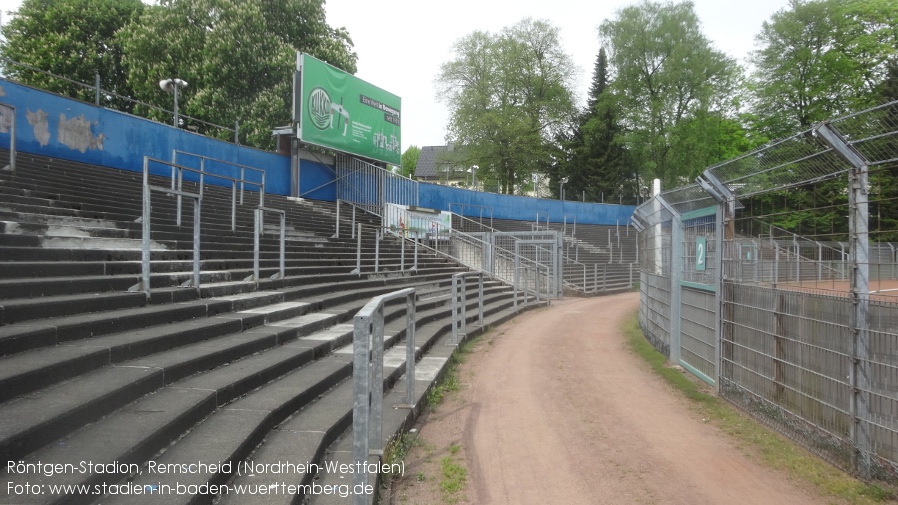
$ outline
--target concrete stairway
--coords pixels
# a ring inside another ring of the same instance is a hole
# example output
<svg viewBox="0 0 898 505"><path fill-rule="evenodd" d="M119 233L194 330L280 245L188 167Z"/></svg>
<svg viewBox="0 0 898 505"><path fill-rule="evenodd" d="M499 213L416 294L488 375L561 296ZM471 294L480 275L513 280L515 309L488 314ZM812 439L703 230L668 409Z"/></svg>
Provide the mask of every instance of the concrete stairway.
<svg viewBox="0 0 898 505"><path fill-rule="evenodd" d="M185 202L182 227L174 226L175 199L153 194L152 296L126 291L139 280L141 175L19 153L16 176L0 171L0 451L7 461L22 461L25 472L2 470L11 486L0 490L0 503L135 503L144 498L155 503L210 503L219 497L213 492L159 494L159 486L235 483L233 473L221 468L195 473L152 473L148 462L170 464L238 462L250 457L262 461L286 446L297 448L291 461L320 462L324 449L345 432L351 406L345 393L350 376L351 317L373 296L413 285L417 290L417 354L426 371L417 377L419 398L434 381L452 348L444 343L448 330L450 274L464 270L436 256L419 253L417 269L409 273L413 256L395 241L381 241L379 275L374 275L373 233L364 234L360 274L349 273L356 267L356 240L349 237L347 220L336 240L332 205L266 195L266 206L286 210L288 228L286 278L271 280L278 267L278 236L266 232L261 243L261 282L243 281L252 271L252 208L259 202L256 195L246 194L245 206L237 208L237 230L231 231L230 188L205 188L201 240L201 288L179 287L192 274L192 203ZM515 315L508 286L486 281L484 293L486 327ZM403 345L405 304L386 306L388 346ZM129 483L158 491L145 497L119 495L112 485ZM401 360L390 353L387 387L404 380ZM468 319L476 318L476 289L468 288ZM277 436L292 432L316 433L283 443ZM37 463L62 465L63 471L34 471ZM117 466L82 471L84 462ZM311 482L315 472L283 480ZM83 489L53 490L58 485L89 486ZM153 178L157 185L168 185L166 178ZM287 502L300 498L295 494L280 497ZM358 215L357 220L373 224L372 218ZM393 422L389 436L402 426Z"/></svg>

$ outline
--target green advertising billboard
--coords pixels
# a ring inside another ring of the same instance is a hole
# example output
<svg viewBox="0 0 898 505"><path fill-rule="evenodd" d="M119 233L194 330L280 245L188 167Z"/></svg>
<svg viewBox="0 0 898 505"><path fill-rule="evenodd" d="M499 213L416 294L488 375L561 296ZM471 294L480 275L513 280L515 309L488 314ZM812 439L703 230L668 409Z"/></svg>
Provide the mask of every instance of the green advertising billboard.
<svg viewBox="0 0 898 505"><path fill-rule="evenodd" d="M396 165L401 165L401 149L400 122L401 98L305 54L301 54L298 59L300 76L300 88L298 94L298 138L303 142Z"/></svg>

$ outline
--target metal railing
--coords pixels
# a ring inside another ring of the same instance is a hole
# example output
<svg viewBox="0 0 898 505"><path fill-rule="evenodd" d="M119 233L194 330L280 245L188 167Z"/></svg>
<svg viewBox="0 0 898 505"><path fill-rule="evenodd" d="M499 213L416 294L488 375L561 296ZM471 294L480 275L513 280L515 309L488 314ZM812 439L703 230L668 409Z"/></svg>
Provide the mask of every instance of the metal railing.
<svg viewBox="0 0 898 505"><path fill-rule="evenodd" d="M0 103L0 109L7 111L12 115L11 119L8 119L6 114L0 113L0 128L8 126L10 134L9 155L10 157L9 164L3 169L11 171L14 176L16 173L16 122L17 116L15 107L11 105Z"/></svg>
<svg viewBox="0 0 898 505"><path fill-rule="evenodd" d="M483 308L484 276L484 272L463 272L461 273L453 274L451 291L452 301L452 345L458 345L459 341L459 332L463 339L467 334L466 328L467 322L466 312L467 300L467 286L466 279L469 277L478 277L478 325L483 327Z"/></svg>
<svg viewBox="0 0 898 505"><path fill-rule="evenodd" d="M232 231L236 230L237 183L240 185L239 201L240 205L244 205L244 188L246 184L259 188L259 207L265 207L265 170L225 161L185 151L172 150L171 189L183 190L183 171L178 164L177 158L178 154L199 160L199 191L202 196L205 177L231 181L232 191ZM240 170L239 177L225 175L207 171L206 161L223 164ZM180 194L177 198L176 220L177 226L181 225L182 200ZM259 182L247 179L246 174L247 170L261 174Z"/></svg>
<svg viewBox="0 0 898 505"><path fill-rule="evenodd" d="M191 286L198 290L200 286L200 232L202 197L201 192L193 193L150 184L149 177L149 167L150 163L174 166L172 163L144 156L143 167L142 237L141 278L139 283L131 287L128 291L141 291L145 293L147 300L150 300L151 294L151 192L156 191L170 195L185 196L194 199L193 240L193 261L192 278L183 287ZM191 168L179 166L176 168L199 173L199 171Z"/></svg>
<svg viewBox="0 0 898 505"><path fill-rule="evenodd" d="M286 229L286 212L283 210L263 207L259 205L254 211L254 238L253 261L253 275L244 280L258 284L260 280L260 240L264 226L264 213L266 212L279 214L280 218L279 223L279 272L271 277L272 280L280 279L284 279L285 275Z"/></svg>
<svg viewBox="0 0 898 505"><path fill-rule="evenodd" d="M535 267L525 266L516 269L515 274L515 278L513 286L513 306L516 311L518 308L518 296L523 286L523 307L527 307L530 295L530 285L532 279L534 286L534 290L537 304L541 301L540 294L538 276L534 275ZM522 270L524 273L523 278L519 275Z"/></svg>
<svg viewBox="0 0 898 505"><path fill-rule="evenodd" d="M383 210L386 203L417 206L419 201L418 182L411 179L347 155L338 155L337 160L336 194L337 199L352 203L367 211L379 216L383 215Z"/></svg>
<svg viewBox="0 0 898 505"><path fill-rule="evenodd" d="M383 404L384 320L384 306L389 300L406 298L406 407L415 408L415 334L416 288L406 288L372 298L354 317L353 346L353 458L361 470L353 474L353 484L360 489L368 484L368 458L373 455L383 456ZM360 492L354 495L353 501L354 505L367 505L368 496Z"/></svg>

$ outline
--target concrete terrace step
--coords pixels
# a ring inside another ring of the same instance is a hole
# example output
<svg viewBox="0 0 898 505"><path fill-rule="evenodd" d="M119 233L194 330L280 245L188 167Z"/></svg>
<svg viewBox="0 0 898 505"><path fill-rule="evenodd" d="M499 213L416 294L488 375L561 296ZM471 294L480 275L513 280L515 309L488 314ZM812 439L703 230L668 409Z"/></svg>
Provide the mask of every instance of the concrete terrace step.
<svg viewBox="0 0 898 505"><path fill-rule="evenodd" d="M307 421L313 415L323 416L318 426L323 432L338 433L350 417L351 402L345 401L346 382L324 395L302 383L306 380L298 372L272 383L218 411L154 460L157 465L176 464L189 454L203 453L213 455L210 460L239 462L248 457L250 453L266 436L275 438L275 446L281 445L278 434L289 430L295 441L294 420L301 418ZM228 471L202 472L188 476L162 477L161 484L171 484L173 480L194 485L225 483L231 475ZM317 363L335 362L333 366L343 366L342 377L349 377L351 353L336 352ZM164 503L191 503L195 497L168 495L146 496L147 499ZM159 475L150 475L149 467L132 481L138 485L151 485L160 483ZM402 372L402 362L396 360L386 372L391 376L386 378L387 386L396 381ZM429 328L420 328L419 333L428 337L427 349L431 347L433 336L439 333L439 324L435 323ZM142 497L136 501L122 501L120 497L109 496L102 503L143 503ZM291 415L295 416L287 424L274 431L273 421L286 419ZM213 496L200 497L200 502L210 502ZM262 447L271 447L267 442Z"/></svg>
<svg viewBox="0 0 898 505"><path fill-rule="evenodd" d="M300 302L280 302L261 308L221 314L205 319L184 320L101 336L65 341L62 345L34 349L0 358L0 402L76 376L99 367L136 359L130 365L160 367L166 370L166 382L172 377L182 377L185 372L180 371L204 360L214 365L234 357L232 349L247 348L257 349L251 339L233 338L233 343L217 338L230 333L243 332L261 324L292 329L295 338L348 317L348 311L361 309L362 301L346 302L327 311L308 313L319 309L321 302ZM215 301L250 306L281 299L277 293L253 293L223 297ZM178 350L169 352L166 358L166 349L216 339L213 343L195 346L193 351ZM423 294L430 290L441 290L439 286L420 285ZM139 357L151 355L155 357L146 360ZM191 314L183 311L181 317Z"/></svg>
<svg viewBox="0 0 898 505"><path fill-rule="evenodd" d="M328 388L349 374L349 358L343 353L336 353L331 357L303 368L238 401L211 418L212 422L202 424L184 439L194 441L204 448L214 433L220 440L223 435L236 443L236 451L245 453L257 445L272 426L316 398ZM333 348L334 337L321 332L268 352L256 355L165 388L151 396L168 395L181 388L198 388L206 392L215 391L216 405L223 405L238 395L246 392L264 376L271 378L273 362L278 363L284 360L308 360L310 354L324 354L309 346ZM126 408L82 430L66 440L65 447L79 449L77 454L66 454L61 445L51 445L35 454L34 458L65 462L75 457L82 458L89 453L92 461L104 461L103 456L94 457L98 451L108 453L109 445L116 445L118 439L114 437L100 447L93 447L85 438L91 439L111 431L108 425L120 425L122 416L133 417L134 409ZM133 446L148 447L148 442L136 442L129 435L127 447L117 449L117 455L109 461L127 462L131 454L139 453ZM185 447L181 451L170 449L158 459L170 458L174 460L198 448L194 445L182 445L183 441L174 447ZM172 420L201 417L196 412L190 411L156 417ZM157 433L171 433L170 425L144 430L150 438L155 438ZM347 338L351 333L351 325L344 325L329 332ZM239 433L244 422L252 429L234 437L223 433ZM111 392L95 399L85 403L95 404L104 402ZM232 426L232 421L237 423L234 428L222 431L221 426ZM260 411L258 417L239 414ZM110 391L119 391L126 386L109 387ZM129 368L148 370L153 367L134 366ZM95 374L115 374L104 369ZM296 353L300 348L306 357L298 357ZM182 421L182 431L191 425ZM189 404L203 403L208 410L208 402L200 401ZM157 442L157 451L166 444ZM334 371L330 375L320 369ZM240 381L253 383L239 385ZM164 439L171 440L172 434ZM122 476L115 476L113 482Z"/></svg>
<svg viewBox="0 0 898 505"><path fill-rule="evenodd" d="M43 318L70 315L82 312L94 312L106 309L145 305L146 300L141 293L125 292L140 280L137 274L120 276L103 276L39 279L0 279L0 323L8 324L25 322ZM256 291L260 286L244 280L252 274L252 269L232 269L224 271L201 272L200 290L177 287L182 283L193 278L191 271L151 273L151 303L156 304L190 300L200 297L218 297ZM274 281L267 279L279 271L271 267L260 268L261 285L264 289L297 286L333 285L337 283L351 283L357 286L371 286L386 278L398 278L398 264L382 264L380 276L373 275L373 266L363 264L363 275L355 275L350 272L355 264L348 264L340 269L341 273L326 273L294 275L292 270L286 268L288 275L285 279ZM457 272L458 268L441 263L430 266L421 262L415 276L447 274ZM3 296L23 296L28 298L3 299ZM2 331L0 331L0 353L2 353Z"/></svg>

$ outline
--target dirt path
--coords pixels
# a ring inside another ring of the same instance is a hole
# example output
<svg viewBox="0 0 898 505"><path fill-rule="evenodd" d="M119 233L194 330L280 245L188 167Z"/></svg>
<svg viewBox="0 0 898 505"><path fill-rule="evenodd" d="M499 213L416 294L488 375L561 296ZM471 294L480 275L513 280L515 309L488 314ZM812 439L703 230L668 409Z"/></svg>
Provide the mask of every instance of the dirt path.
<svg viewBox="0 0 898 505"><path fill-rule="evenodd" d="M638 293L588 299L571 298L523 315L491 333L460 369L462 390L430 416L420 433L421 442L408 460L410 474L394 494L392 503L563 504L820 504L820 498L746 456L730 440L704 421L673 390L650 372L647 365L629 351L619 330L622 321L638 307ZM439 489L440 467L446 459L463 461L468 471L464 492L451 493Z"/></svg>

